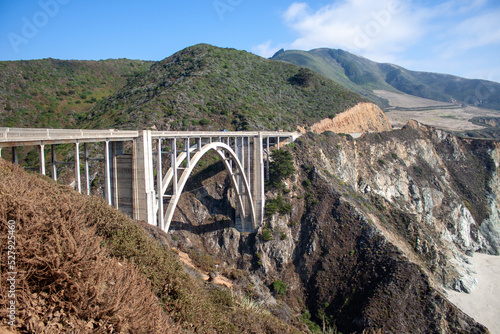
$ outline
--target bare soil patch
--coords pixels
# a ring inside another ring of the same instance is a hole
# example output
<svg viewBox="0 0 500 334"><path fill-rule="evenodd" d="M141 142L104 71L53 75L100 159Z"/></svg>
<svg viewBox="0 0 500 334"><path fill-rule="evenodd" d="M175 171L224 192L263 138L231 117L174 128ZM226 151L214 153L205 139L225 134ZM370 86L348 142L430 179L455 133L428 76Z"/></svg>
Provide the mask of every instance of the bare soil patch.
<svg viewBox="0 0 500 334"><path fill-rule="evenodd" d="M452 103L432 100L418 97L406 94L398 93L391 92L383 90L374 90L373 93L380 97L387 99L392 107L409 108L416 108L439 107L451 107L456 105Z"/></svg>
<svg viewBox="0 0 500 334"><path fill-rule="evenodd" d="M421 123L443 129L453 131L458 131L482 129L483 127L472 124L469 120L474 117L480 116L499 117L500 112L471 106L462 106L455 104L425 99L409 95L380 90L373 91L378 96L387 99L394 109L386 112L386 115L392 125L396 127L403 127L411 118Z"/></svg>

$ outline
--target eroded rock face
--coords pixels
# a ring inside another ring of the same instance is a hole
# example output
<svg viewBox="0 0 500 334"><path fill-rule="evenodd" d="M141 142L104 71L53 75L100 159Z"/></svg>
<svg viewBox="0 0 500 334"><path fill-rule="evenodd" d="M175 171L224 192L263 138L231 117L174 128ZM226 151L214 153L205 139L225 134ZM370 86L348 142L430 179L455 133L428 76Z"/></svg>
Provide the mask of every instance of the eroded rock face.
<svg viewBox="0 0 500 334"><path fill-rule="evenodd" d="M419 258L423 258L428 268L445 287L469 292L474 285L463 282L474 282L473 278L461 266L464 262L464 255L479 251L498 255L499 243L499 227L498 200L500 193L497 173L499 152L497 143L463 140L443 131L427 127L413 121L399 132L370 135L359 140L343 141L334 148L326 147L320 154L322 163L329 172L376 204L385 217L374 217L374 221L383 224L384 220L393 220L398 232L405 237Z"/></svg>
<svg viewBox="0 0 500 334"><path fill-rule="evenodd" d="M374 132L391 131L392 127L383 111L376 105L372 103L359 103L359 104L346 111L336 115L333 119L328 118L314 124L310 128L311 131L317 133L322 133L326 131L331 131L337 133L353 133ZM304 132L305 132L305 129L300 129Z"/></svg>
<svg viewBox="0 0 500 334"><path fill-rule="evenodd" d="M342 332L361 332L365 329L377 329L397 333L452 332L459 329L464 332L486 333L486 329L451 305L439 292L443 286L470 293L476 283L473 273L466 270L467 254L477 251L498 253L499 200L500 181L496 171L500 161L500 154L496 143L459 139L445 132L411 122L405 129L383 133L369 134L359 139L331 134L319 135L309 134L300 139L291 150L294 155L297 172L293 178L285 181L287 192L282 194L286 201L293 204L291 213L268 216L256 235L237 232L227 220L233 209L222 211L224 205L233 206L230 185L221 173L203 187L182 199L175 217L181 229L172 232L178 239L175 243L206 251L219 261L222 273L244 270L246 279L239 278L235 280L243 289L271 307L277 307L275 298L269 298L273 282L279 280L286 282L289 293L277 298L278 302L299 310L307 307L316 321L321 322L320 314L326 314L334 320ZM278 196L279 189L268 192L269 198ZM271 237L263 238L265 228Z"/></svg>

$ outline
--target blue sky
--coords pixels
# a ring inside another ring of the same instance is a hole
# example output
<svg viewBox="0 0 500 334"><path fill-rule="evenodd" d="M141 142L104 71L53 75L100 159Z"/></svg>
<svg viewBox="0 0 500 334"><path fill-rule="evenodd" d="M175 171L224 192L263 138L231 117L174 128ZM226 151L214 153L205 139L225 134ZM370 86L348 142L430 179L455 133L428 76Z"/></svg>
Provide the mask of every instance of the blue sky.
<svg viewBox="0 0 500 334"><path fill-rule="evenodd" d="M500 0L456 0L442 1L420 0L359 0L317 1L207 0L177 1L84 0L1 0L0 5L0 60L36 59L49 57L61 59L94 59L123 58L153 60L160 60L190 45L205 43L244 50L268 57L281 48L307 50L319 47L340 48L379 62L391 62L410 69L453 74L469 78L480 78L500 82Z"/></svg>

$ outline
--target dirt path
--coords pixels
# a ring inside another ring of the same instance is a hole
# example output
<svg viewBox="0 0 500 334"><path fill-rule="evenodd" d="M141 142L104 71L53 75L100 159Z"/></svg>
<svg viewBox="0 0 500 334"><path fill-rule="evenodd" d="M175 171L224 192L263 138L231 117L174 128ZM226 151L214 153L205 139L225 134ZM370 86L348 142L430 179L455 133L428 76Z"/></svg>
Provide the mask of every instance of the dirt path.
<svg viewBox="0 0 500 334"><path fill-rule="evenodd" d="M471 294L461 293L453 291L448 291L448 299L463 311L488 328L492 334L500 334L500 284L500 256L494 256L476 253L472 259L471 269L477 272L478 285L476 286Z"/></svg>

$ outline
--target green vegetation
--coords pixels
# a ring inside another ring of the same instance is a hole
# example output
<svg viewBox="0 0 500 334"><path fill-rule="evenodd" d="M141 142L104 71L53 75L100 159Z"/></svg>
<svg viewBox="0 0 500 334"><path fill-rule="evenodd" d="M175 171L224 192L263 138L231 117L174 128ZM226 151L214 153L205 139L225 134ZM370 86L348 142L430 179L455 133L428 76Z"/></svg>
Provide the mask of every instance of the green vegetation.
<svg viewBox="0 0 500 334"><path fill-rule="evenodd" d="M279 280L272 282L273 291L274 291L276 295L283 295L286 293L287 289L287 285L284 281L280 280Z"/></svg>
<svg viewBox="0 0 500 334"><path fill-rule="evenodd" d="M288 203L285 202L283 196L279 195L277 197L272 199L268 200L265 206L265 211L266 215L272 215L276 213L280 213L282 215L286 214L291 212L292 208L292 204Z"/></svg>
<svg viewBox="0 0 500 334"><path fill-rule="evenodd" d="M271 230L268 228L270 227L265 227L262 232L262 239L265 241L269 241L274 239Z"/></svg>
<svg viewBox="0 0 500 334"><path fill-rule="evenodd" d="M54 127L52 128L82 126L81 122L92 107L100 100L104 100L123 86L138 73L146 71L151 66L152 62L122 59L94 61L59 60L48 58L50 59L22 61L8 61L0 62L0 100L6 103L0 102L0 111L4 108L5 112L0 113L0 126L28 127Z"/></svg>
<svg viewBox="0 0 500 334"><path fill-rule="evenodd" d="M155 126L159 129L186 130L202 128L216 130L277 129L294 130L297 122L303 125L308 125L353 106L364 100L362 97L311 71L288 63L268 60L243 51L219 48L204 44L200 44L185 49L153 65L150 70L137 76L118 92L108 99L99 101L85 120L93 127L109 127L130 128ZM200 120L197 125L192 123L192 119ZM183 120L189 120L183 124Z"/></svg>
<svg viewBox="0 0 500 334"><path fill-rule="evenodd" d="M305 87L309 87L312 84L314 76L314 72L307 68L303 67L299 69L298 73L291 77L289 81L290 81L290 83Z"/></svg>
<svg viewBox="0 0 500 334"><path fill-rule="evenodd" d="M270 178L269 184L274 187L282 188L282 181L287 178L292 176L295 172L295 168L293 164L293 158L292 154L288 151L283 149L274 150L271 155L271 161L269 166L269 170Z"/></svg>

